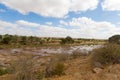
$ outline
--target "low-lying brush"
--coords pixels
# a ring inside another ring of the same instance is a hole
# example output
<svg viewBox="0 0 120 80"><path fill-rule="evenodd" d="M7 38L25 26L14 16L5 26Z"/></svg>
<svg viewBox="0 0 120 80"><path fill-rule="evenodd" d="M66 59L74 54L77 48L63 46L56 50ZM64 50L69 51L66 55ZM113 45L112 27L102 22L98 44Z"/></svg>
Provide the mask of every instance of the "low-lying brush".
<svg viewBox="0 0 120 80"><path fill-rule="evenodd" d="M8 73L8 70L3 68L0 68L0 76Z"/></svg>
<svg viewBox="0 0 120 80"><path fill-rule="evenodd" d="M51 64L53 65L47 67L45 71L45 75L46 77L50 77L55 76L55 75L60 76L66 73L64 73L65 67L63 63L59 63L59 62L55 64Z"/></svg>
<svg viewBox="0 0 120 80"><path fill-rule="evenodd" d="M104 47L94 50L92 56L92 63L98 62L99 63L103 65L113 64L120 63L120 45L112 44L107 44L109 45L105 45ZM93 65L94 65L94 64L93 63Z"/></svg>
<svg viewBox="0 0 120 80"><path fill-rule="evenodd" d="M33 59L34 56L31 54L26 54L22 53L24 54L20 53L22 54L18 55L17 56L18 59L15 61L14 60L12 64L11 65L11 70L13 70L13 73L16 75L11 78L13 80L35 80L35 78L33 74L33 69L35 61Z"/></svg>
<svg viewBox="0 0 120 80"><path fill-rule="evenodd" d="M80 50L76 50L71 53L73 54L70 54L70 56L72 59L79 58L81 56L86 56L87 54L80 51Z"/></svg>

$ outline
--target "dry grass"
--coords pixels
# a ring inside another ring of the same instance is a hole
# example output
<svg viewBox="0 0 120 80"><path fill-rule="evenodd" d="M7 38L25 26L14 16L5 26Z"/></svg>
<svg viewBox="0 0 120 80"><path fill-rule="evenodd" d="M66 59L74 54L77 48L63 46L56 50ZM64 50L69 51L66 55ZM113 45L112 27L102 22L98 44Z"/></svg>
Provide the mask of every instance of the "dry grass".
<svg viewBox="0 0 120 80"><path fill-rule="evenodd" d="M92 56L92 62L94 66L94 62L98 62L103 65L107 65L112 64L120 63L120 45L112 44L107 44L109 45L105 45L104 47L94 50Z"/></svg>
<svg viewBox="0 0 120 80"><path fill-rule="evenodd" d="M85 56L77 54L81 52L75 52L74 51L75 55L63 54L55 54L47 57L43 57L35 58L36 55L28 54L23 54L13 55L14 57L11 56L12 58L17 58L14 60L8 61L12 63L11 66L12 71L13 69L13 73L11 74L7 74L0 77L0 80L120 80L120 64L116 64L108 66L105 66L100 73L93 73L93 68L91 64L91 57L94 55L87 55ZM47 68L51 69L53 73L49 73L53 75L51 76L46 77L45 71ZM9 55L1 55L0 57L6 57ZM71 59L71 57L74 57L74 56L76 57ZM64 72L64 75L60 75L63 74ZM55 75L52 74L55 73ZM64 68L63 66L64 64Z"/></svg>

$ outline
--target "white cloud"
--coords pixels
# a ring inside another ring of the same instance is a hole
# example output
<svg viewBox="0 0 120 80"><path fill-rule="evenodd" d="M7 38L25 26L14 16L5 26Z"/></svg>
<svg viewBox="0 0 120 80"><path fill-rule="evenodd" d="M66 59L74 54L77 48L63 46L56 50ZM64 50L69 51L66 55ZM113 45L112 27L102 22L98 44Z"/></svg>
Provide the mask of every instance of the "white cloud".
<svg viewBox="0 0 120 80"><path fill-rule="evenodd" d="M91 38L106 39L112 35L116 34L120 34L120 26L117 26L109 22L97 22L89 18L85 17L80 17L82 18L74 18L71 20L67 22L66 22L68 26L71 26L71 28L67 29L69 28L55 26L51 25L43 25L39 24L30 22L22 20L17 21L14 23L7 22L5 21L1 21L0 19L0 34L12 34L23 35L27 35L31 36L29 35L44 37L63 37L70 36L76 38ZM20 23L18 22L22 22L20 21L27 22L27 24L25 23ZM33 24L35 24L35 28L30 26L34 26ZM36 25L36 24L37 24L37 28Z"/></svg>
<svg viewBox="0 0 120 80"><path fill-rule="evenodd" d="M46 22L45 24L50 25L54 24L51 22Z"/></svg>
<svg viewBox="0 0 120 80"><path fill-rule="evenodd" d="M96 38L107 38L112 35L115 34L120 34L119 30L120 32L120 26L118 27L113 24L109 22L104 22L106 21L102 22L97 22L92 20L92 19L84 17L81 18L73 18L69 23L69 25L74 27L79 30L79 32L83 34L83 36L81 37L93 38L91 37Z"/></svg>
<svg viewBox="0 0 120 80"><path fill-rule="evenodd" d="M35 13L43 16L47 16L48 18L48 16L53 17L62 17L68 13L70 2L70 0L19 0L21 1L17 0L0 0L1 2L2 3L11 8L12 9L17 10L19 12L23 14L26 14L30 12L34 12Z"/></svg>
<svg viewBox="0 0 120 80"><path fill-rule="evenodd" d="M15 35L13 34L22 35L34 35L33 31L31 31L33 30L29 28L19 27L22 26L16 23L12 23L4 21L1 21L0 19L0 34L11 34Z"/></svg>
<svg viewBox="0 0 120 80"><path fill-rule="evenodd" d="M31 27L38 27L39 25L39 24L26 21L22 20L18 20L20 21L16 21L17 24L21 26L25 26L24 27L26 26Z"/></svg>
<svg viewBox="0 0 120 80"><path fill-rule="evenodd" d="M72 0L71 4L72 2L71 7L71 11L76 11L74 12L81 11L93 10L97 7L98 3L99 0L90 0L92 1L88 0Z"/></svg>
<svg viewBox="0 0 120 80"><path fill-rule="evenodd" d="M120 11L120 0L104 0L102 4L102 6L103 10L114 11Z"/></svg>
<svg viewBox="0 0 120 80"><path fill-rule="evenodd" d="M62 25L68 26L68 23L62 20L61 19L59 23Z"/></svg>
<svg viewBox="0 0 120 80"><path fill-rule="evenodd" d="M17 0L0 0L0 3L4 4L8 7L17 11L23 14L28 14L29 12L33 12L40 15L48 17L53 17L62 18L60 17L64 18L70 11L76 12L83 11L92 10L96 8L98 4L98 1L100 0L90 0L92 1L86 0L19 0L21 1Z"/></svg>

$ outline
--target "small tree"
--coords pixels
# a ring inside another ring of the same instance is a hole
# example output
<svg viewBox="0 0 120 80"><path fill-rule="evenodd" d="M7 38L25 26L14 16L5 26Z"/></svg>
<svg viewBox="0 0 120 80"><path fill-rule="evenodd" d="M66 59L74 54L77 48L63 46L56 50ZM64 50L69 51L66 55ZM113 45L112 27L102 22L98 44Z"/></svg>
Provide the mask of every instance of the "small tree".
<svg viewBox="0 0 120 80"><path fill-rule="evenodd" d="M115 43L120 44L120 35L113 35L113 36L109 38L109 43Z"/></svg>
<svg viewBox="0 0 120 80"><path fill-rule="evenodd" d="M5 34L7 35L4 35L1 42L4 44L9 44L11 40L11 35Z"/></svg>
<svg viewBox="0 0 120 80"><path fill-rule="evenodd" d="M73 44L74 42L74 40L69 36L65 37L67 38L61 39L61 42L59 43L64 44Z"/></svg>
<svg viewBox="0 0 120 80"><path fill-rule="evenodd" d="M74 43L74 40L69 36L68 35L65 39L66 41L66 43L70 44Z"/></svg>
<svg viewBox="0 0 120 80"><path fill-rule="evenodd" d="M27 37L26 36L22 36L21 39L21 41L20 41L22 45L26 45L27 41Z"/></svg>
<svg viewBox="0 0 120 80"><path fill-rule="evenodd" d="M60 44L65 44L66 42L66 40L62 38Z"/></svg>

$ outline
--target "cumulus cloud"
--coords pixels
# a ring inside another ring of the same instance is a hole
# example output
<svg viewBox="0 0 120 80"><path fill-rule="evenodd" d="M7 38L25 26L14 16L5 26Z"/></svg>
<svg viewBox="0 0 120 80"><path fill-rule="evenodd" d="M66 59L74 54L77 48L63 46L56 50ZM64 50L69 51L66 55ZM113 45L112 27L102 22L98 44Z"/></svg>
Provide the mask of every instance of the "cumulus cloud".
<svg viewBox="0 0 120 80"><path fill-rule="evenodd" d="M30 12L34 12L35 13L43 16L47 16L48 18L48 16L53 17L62 17L67 14L69 9L70 3L70 1L68 0L19 0L21 1L17 0L0 0L0 3L4 4L10 8L16 10L21 13L24 14L26 14Z"/></svg>
<svg viewBox="0 0 120 80"><path fill-rule="evenodd" d="M30 28L21 27L21 25L17 24L17 23L10 23L10 22L2 21L2 20L0 20L0 34L12 34L13 35L17 34L17 35L34 35L34 33L33 30ZM22 26L23 26L23 25Z"/></svg>
<svg viewBox="0 0 120 80"><path fill-rule="evenodd" d="M102 6L103 10L114 11L120 11L120 0L105 0L102 2Z"/></svg>
<svg viewBox="0 0 120 80"><path fill-rule="evenodd" d="M63 37L70 36L76 38L93 38L102 39L106 39L112 35L116 34L120 34L120 26L117 26L109 22L103 21L105 22L97 22L89 18L85 17L81 17L79 18L74 18L67 22L63 21L69 26L71 26L71 28L67 29L69 28L55 26L51 25L46 25L46 24L44 25L30 22L22 20L19 20L13 23L8 22L0 20L0 34L11 34L24 35L31 36L29 35L44 37Z"/></svg>
<svg viewBox="0 0 120 80"><path fill-rule="evenodd" d="M34 26L32 22L30 22L22 20L17 21L14 23L12 23L0 20L0 34L9 34L16 35L14 34L18 35L22 35L31 36L32 35L33 36L48 37L65 37L69 35L74 37L78 37L76 36L78 35L74 36L74 34L79 34L77 33L79 32L77 32L73 29L68 30L68 29L57 27L50 25L40 25L40 23L38 27L34 27L34 28L30 26ZM27 28L26 25L26 23L20 23L18 23L22 21L27 22ZM23 26L24 24L25 24L25 26ZM75 33L73 34L71 33Z"/></svg>
<svg viewBox="0 0 120 80"><path fill-rule="evenodd" d="M119 30L120 32L120 27L118 27L115 25L109 22L104 22L106 21L101 22L97 22L92 20L92 19L84 17L80 18L73 18L69 23L69 25L74 27L77 28L77 31L78 29L81 34L82 32L84 36L82 37L86 36L84 37L91 38L93 37L94 38L107 38L112 35L115 34L120 34Z"/></svg>
<svg viewBox="0 0 120 80"><path fill-rule="evenodd" d="M71 7L71 11L75 11L75 12L79 11L83 11L92 10L96 9L96 8L98 4L98 1L100 0L90 0L92 1L88 0L72 0L72 3L70 9Z"/></svg>
<svg viewBox="0 0 120 80"><path fill-rule="evenodd" d="M50 22L46 22L45 24L48 25L52 25L54 23Z"/></svg>
<svg viewBox="0 0 120 80"><path fill-rule="evenodd" d="M58 22L62 25L68 26L68 23L62 20L61 20Z"/></svg>
<svg viewBox="0 0 120 80"><path fill-rule="evenodd" d="M98 4L98 1L100 0L90 0L92 1L86 0L19 0L21 1L17 0L0 0L0 4L1 3L12 9L17 11L23 14L29 14L27 13L32 12L43 16L50 17L55 17L59 18L63 17L64 18L68 13L72 11L72 12L76 12L83 11L92 10L96 8Z"/></svg>
<svg viewBox="0 0 120 80"><path fill-rule="evenodd" d="M39 25L39 24L26 21L22 20L18 20L20 21L16 21L17 24L24 27L26 26L33 27L38 27Z"/></svg>

